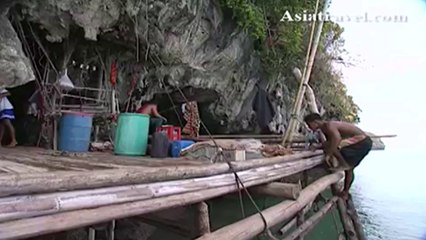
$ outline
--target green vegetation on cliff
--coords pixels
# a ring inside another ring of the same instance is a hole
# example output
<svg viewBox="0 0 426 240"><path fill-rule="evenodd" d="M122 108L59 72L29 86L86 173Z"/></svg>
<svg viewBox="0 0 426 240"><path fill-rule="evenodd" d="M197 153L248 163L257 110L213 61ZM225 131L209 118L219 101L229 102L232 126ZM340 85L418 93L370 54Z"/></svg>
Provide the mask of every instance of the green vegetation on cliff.
<svg viewBox="0 0 426 240"><path fill-rule="evenodd" d="M314 13L316 0L259 0L255 1L241 0L220 0L223 6L232 10L234 18L240 27L246 31L255 39L262 43L258 50L262 60L264 70L268 75L270 86L274 86L278 83L283 83L290 89L289 98L293 100L297 89L298 83L291 73L294 67L303 68L308 42L311 25L307 22L299 21L280 21L287 11L292 14L307 12ZM341 36L343 30L338 24L331 22L325 22L322 34L321 44L319 46L313 71L312 71L310 83L316 93L317 101L325 110L325 117L355 122L359 121L358 113L360 110L347 93L346 87L341 81L342 76L332 65L342 59L344 41ZM321 11L323 1L320 2L319 11Z"/></svg>

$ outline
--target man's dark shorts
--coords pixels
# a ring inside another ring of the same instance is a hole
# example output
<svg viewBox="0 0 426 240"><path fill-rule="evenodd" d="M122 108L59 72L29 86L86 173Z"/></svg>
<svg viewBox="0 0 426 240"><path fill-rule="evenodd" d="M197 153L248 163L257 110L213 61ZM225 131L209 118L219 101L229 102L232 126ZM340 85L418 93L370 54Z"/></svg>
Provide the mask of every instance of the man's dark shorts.
<svg viewBox="0 0 426 240"><path fill-rule="evenodd" d="M341 148L340 152L348 164L354 168L358 166L364 158L370 151L372 147L372 141L370 137L366 137L366 138L354 144L349 145L342 148Z"/></svg>

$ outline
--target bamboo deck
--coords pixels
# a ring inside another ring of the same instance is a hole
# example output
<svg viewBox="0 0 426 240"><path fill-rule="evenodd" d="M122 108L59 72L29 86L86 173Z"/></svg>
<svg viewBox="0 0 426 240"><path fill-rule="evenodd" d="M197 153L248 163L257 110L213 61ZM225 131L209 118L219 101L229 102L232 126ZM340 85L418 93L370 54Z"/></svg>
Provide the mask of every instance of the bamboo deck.
<svg viewBox="0 0 426 240"><path fill-rule="evenodd" d="M20 239L82 227L117 219L145 214L169 208L193 204L237 191L238 187L235 178L227 163L215 163L185 158L176 158L156 159L148 157L135 157L115 156L110 153L93 152L68 156L58 155L52 151L35 148L19 147L12 149L0 148L0 239ZM299 152L285 156L232 162L232 166L245 186L249 187L269 183L314 167L323 162L322 151L310 152Z"/></svg>
<svg viewBox="0 0 426 240"><path fill-rule="evenodd" d="M149 157L136 157L116 156L109 152L93 152L71 155L60 155L53 151L30 147L19 147L15 148L0 148L0 175L8 174L37 173L57 171L82 171L122 169L136 169L175 166L197 166L209 164L208 162L186 158L175 158L157 159Z"/></svg>

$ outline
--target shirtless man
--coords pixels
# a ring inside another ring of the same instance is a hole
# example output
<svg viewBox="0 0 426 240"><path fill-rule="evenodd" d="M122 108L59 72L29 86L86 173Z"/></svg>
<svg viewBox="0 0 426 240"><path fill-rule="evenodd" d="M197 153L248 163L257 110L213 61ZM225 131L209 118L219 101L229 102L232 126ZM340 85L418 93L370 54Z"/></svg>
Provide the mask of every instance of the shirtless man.
<svg viewBox="0 0 426 240"><path fill-rule="evenodd" d="M372 140L366 133L354 125L346 122L334 121L326 121L322 119L320 115L315 113L307 115L304 119L310 129L315 131L319 129L326 136L326 141L322 143L321 149L322 148L328 156L335 156L340 163L345 163L350 166L345 169L345 182L344 189L341 195L344 199L347 199L349 190L352 183L354 173L353 172L354 168L357 167L372 148Z"/></svg>
<svg viewBox="0 0 426 240"><path fill-rule="evenodd" d="M140 105L142 106L136 111L138 113L150 115L150 125L149 134L150 134L154 133L157 127L161 126L168 121L167 120L167 119L160 114L157 109L157 105L153 102L146 102Z"/></svg>

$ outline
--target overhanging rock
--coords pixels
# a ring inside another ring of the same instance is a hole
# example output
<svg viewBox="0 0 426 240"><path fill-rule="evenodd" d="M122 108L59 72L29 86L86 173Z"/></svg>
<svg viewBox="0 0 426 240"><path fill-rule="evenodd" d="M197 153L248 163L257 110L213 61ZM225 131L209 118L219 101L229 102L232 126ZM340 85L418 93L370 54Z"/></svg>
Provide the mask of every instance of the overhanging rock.
<svg viewBox="0 0 426 240"><path fill-rule="evenodd" d="M19 39L10 22L6 16L2 15L0 18L1 25L0 23L0 88L9 87L14 87L25 84L30 81L35 80L35 77L29 59L25 55L23 51L21 43Z"/></svg>

